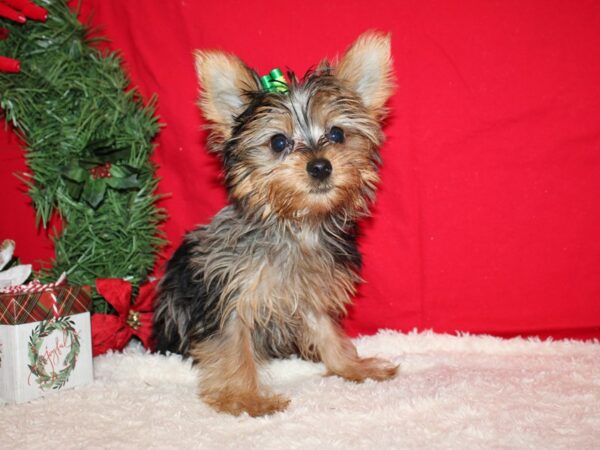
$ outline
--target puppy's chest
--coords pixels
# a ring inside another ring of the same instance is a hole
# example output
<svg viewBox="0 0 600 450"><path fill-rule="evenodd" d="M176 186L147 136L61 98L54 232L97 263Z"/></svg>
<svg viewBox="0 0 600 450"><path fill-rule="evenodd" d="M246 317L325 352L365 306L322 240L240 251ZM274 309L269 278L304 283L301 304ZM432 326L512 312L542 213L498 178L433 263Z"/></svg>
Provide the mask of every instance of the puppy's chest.
<svg viewBox="0 0 600 450"><path fill-rule="evenodd" d="M265 290L261 289L263 294L255 298L263 307L262 311L269 315L269 321L261 322L262 317L254 317L261 326L254 328L253 336L256 349L270 356L285 357L298 352L302 337L310 328L316 314L342 312L352 293L355 280L351 269L347 266L339 263L331 252L312 236L298 236L294 243L281 251L274 251L275 256L270 259L269 263L262 266L261 282ZM314 357L307 348L303 348L306 357ZM242 308L246 300L240 299Z"/></svg>
<svg viewBox="0 0 600 450"><path fill-rule="evenodd" d="M336 263L333 257L319 241L318 237L302 234L287 242L285 246L278 248L272 248L268 257L264 262L263 270L270 274L268 278L276 280L276 285L269 286L280 294L279 295L303 300L321 295L327 295L330 287L335 284L334 275L337 270Z"/></svg>
<svg viewBox="0 0 600 450"><path fill-rule="evenodd" d="M252 256L252 263L245 265L248 269L244 275L245 281L239 300L242 309L250 306L253 311L277 321L294 321L315 310L332 310L347 302L352 290L353 283L351 271L337 260L316 235L307 233L299 233L290 238L257 250Z"/></svg>

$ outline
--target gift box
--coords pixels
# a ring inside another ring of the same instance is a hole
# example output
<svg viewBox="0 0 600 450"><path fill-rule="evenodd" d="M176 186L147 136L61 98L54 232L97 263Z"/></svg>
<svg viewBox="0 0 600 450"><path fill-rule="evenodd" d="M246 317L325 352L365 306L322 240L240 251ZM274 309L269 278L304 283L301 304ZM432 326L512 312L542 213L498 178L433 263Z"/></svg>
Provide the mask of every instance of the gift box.
<svg viewBox="0 0 600 450"><path fill-rule="evenodd" d="M93 376L90 320L91 290L89 286L52 285L42 285L38 281L25 286L12 287L0 295L0 403L19 403L29 401L49 392L71 388L92 382Z"/></svg>

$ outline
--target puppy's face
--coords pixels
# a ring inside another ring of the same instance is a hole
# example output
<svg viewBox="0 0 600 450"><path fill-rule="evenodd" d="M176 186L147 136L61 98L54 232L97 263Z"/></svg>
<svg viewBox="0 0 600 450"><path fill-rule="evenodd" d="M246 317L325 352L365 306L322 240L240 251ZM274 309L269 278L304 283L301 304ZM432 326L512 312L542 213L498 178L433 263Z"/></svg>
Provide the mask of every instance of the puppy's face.
<svg viewBox="0 0 600 450"><path fill-rule="evenodd" d="M355 218L366 212L368 203L373 197L377 180L378 148L383 138L379 124L385 113L385 104L391 92L391 62L389 37L371 33L362 35L335 67L325 61L302 81L292 80L287 94L263 92L260 86L258 75L233 56L218 52L197 52L196 57L197 70L201 83L201 106L207 119L211 122L210 149L221 154L224 164L226 181L231 200L245 210L265 217L274 214L285 219L321 220L326 215L336 215L343 218Z"/></svg>

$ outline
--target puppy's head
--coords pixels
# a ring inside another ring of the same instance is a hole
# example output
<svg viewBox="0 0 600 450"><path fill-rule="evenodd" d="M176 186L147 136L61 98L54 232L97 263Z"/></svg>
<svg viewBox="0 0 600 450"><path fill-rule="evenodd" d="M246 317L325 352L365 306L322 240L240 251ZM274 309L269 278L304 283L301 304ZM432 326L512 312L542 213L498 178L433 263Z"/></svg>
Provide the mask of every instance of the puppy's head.
<svg viewBox="0 0 600 450"><path fill-rule="evenodd" d="M273 93L262 90L258 75L235 56L216 51L199 51L195 53L197 71L201 86L200 106L210 124L209 148L221 155L225 170L225 179L231 201L246 212L266 217L273 215L284 219L317 221L332 215L352 219L366 213L369 201L373 199L376 184L379 159L378 148L382 142L381 121L386 115L385 105L392 91L392 65L389 36L368 32L359 37L338 63L322 62L317 69L298 81L292 73L288 93Z"/></svg>

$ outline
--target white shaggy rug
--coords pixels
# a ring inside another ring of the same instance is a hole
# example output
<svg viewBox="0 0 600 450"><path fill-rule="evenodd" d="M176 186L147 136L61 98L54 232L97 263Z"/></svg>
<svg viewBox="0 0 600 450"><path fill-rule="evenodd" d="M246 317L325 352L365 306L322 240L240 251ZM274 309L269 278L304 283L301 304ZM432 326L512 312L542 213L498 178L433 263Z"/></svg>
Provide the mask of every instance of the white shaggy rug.
<svg viewBox="0 0 600 450"><path fill-rule="evenodd" d="M0 449L104 448L117 449L183 449L196 448L219 449L403 449L473 449L477 448L512 449L600 449L600 344L568 341L544 342L520 339L504 340L488 337L382 332L376 336L356 340L360 354L384 356L402 365L400 375L390 382L353 384L334 377L322 377L324 366L295 359L273 362L264 370L271 386L293 400L286 412L263 418L233 417L213 412L196 398L196 377L189 363L174 355L168 357L144 353L138 346L131 346L122 354L110 354L94 359L96 383L85 387L53 394L27 404L0 407Z"/></svg>

